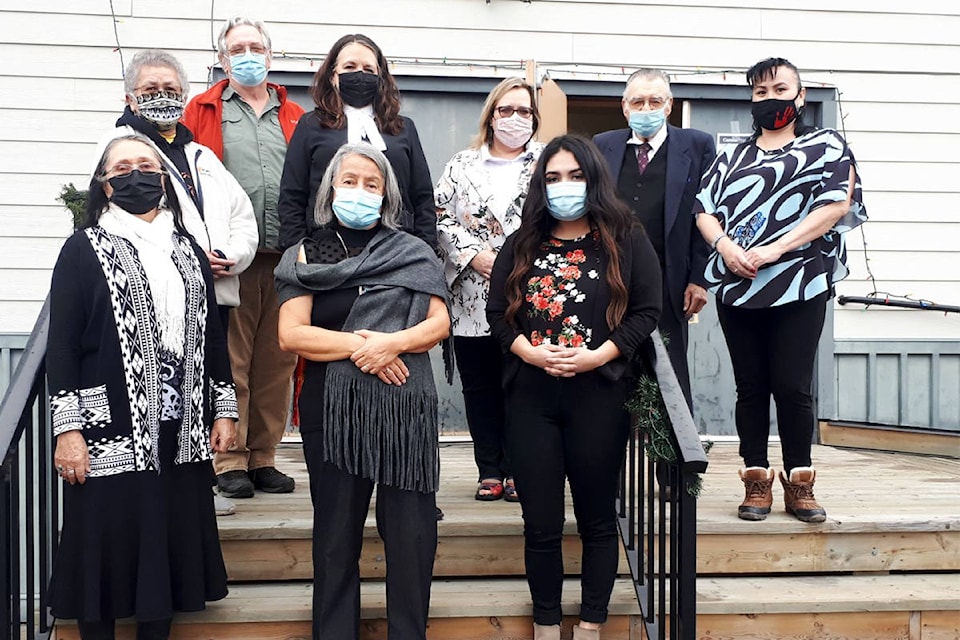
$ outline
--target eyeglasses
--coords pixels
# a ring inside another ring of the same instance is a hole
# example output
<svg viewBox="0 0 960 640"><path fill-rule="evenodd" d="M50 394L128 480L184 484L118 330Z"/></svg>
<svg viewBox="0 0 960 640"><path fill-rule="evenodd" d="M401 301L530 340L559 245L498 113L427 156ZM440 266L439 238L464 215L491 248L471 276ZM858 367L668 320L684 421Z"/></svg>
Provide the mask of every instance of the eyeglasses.
<svg viewBox="0 0 960 640"><path fill-rule="evenodd" d="M504 106L496 107L496 111L501 118L510 118L514 113L518 113L523 118L531 118L533 114L533 109L529 107L517 107L506 105Z"/></svg>
<svg viewBox="0 0 960 640"><path fill-rule="evenodd" d="M262 44L251 44L249 45L237 45L228 49L228 55L231 56L243 55L248 49L252 54L263 55L268 51Z"/></svg>
<svg viewBox="0 0 960 640"><path fill-rule="evenodd" d="M638 96L629 99L627 103L629 106L637 110L642 109L646 105L655 110L663 108L667 103L669 99L661 96L651 96L647 98Z"/></svg>
<svg viewBox="0 0 960 640"><path fill-rule="evenodd" d="M153 175L164 172L162 167L154 162L140 162L135 164L125 163L119 163L104 172L104 177L121 177L129 175L135 170L139 170L141 174Z"/></svg>

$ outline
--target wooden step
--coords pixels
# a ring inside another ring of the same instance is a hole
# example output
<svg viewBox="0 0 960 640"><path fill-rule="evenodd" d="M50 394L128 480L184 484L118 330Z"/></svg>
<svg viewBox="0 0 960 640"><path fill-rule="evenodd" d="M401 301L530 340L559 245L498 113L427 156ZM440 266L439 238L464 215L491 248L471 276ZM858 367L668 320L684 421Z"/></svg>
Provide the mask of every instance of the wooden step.
<svg viewBox="0 0 960 640"><path fill-rule="evenodd" d="M820 440L824 444L832 446L944 456L960 458L960 432L902 427L892 427L851 423L821 421L819 425Z"/></svg>
<svg viewBox="0 0 960 640"><path fill-rule="evenodd" d="M926 640L956 638L960 630L960 586L953 575L912 575L809 577L709 578L697 580L698 638L708 640L723 638L800 638L859 639L922 638ZM205 612L177 616L171 640L202 638L212 640L301 640L310 637L310 586L301 582L269 585L234 585L227 599L210 605ZM428 638L432 640L506 640L532 637L529 591L523 579L493 580L436 580L433 584ZM604 629L603 640L640 640L639 612L631 582L623 578L616 583L610 606L610 618ZM363 582L361 589L362 634L364 640L385 637L385 596L382 582ZM571 578L565 582L563 604L566 627L574 623L578 612L579 582ZM56 639L78 640L75 626L69 622L59 622ZM133 639L133 625L125 622L118 630L117 640Z"/></svg>
<svg viewBox="0 0 960 640"><path fill-rule="evenodd" d="M851 451L819 446L813 449L818 467L816 494L829 515L823 524L803 524L783 511L781 487L776 482L774 510L763 523L738 520L735 512L744 491L736 472L740 465L735 445L721 443L713 447L698 508L698 573L705 575L784 573L960 570L960 511L957 507L957 488L960 484L960 461L915 455ZM441 446L441 488L437 499L446 516L438 525L439 543L434 575L441 577L523 575L522 517L519 505L503 502L483 503L474 501L475 473L470 445ZM310 542L313 516L309 498L308 480L300 446L283 446L278 453L279 466L297 479L298 491L287 495L258 494L251 500L236 500L237 514L217 519L231 581L302 580L312 576ZM383 547L377 535L372 505L361 562L362 577L375 578L384 576ZM572 507L568 499L564 546L566 570L573 575L579 572L580 549Z"/></svg>

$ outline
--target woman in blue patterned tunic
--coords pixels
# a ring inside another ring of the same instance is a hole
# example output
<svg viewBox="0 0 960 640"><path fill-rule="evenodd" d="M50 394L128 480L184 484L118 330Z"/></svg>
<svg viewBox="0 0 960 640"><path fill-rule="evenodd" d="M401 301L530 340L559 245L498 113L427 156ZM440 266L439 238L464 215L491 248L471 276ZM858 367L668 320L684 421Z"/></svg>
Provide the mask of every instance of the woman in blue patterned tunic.
<svg viewBox="0 0 960 640"><path fill-rule="evenodd" d="M802 122L806 94L795 66L783 58L768 58L748 69L755 134L749 141L721 152L703 179L694 212L700 232L714 250L705 273L717 296L719 317L731 357L737 389L736 421L744 467L739 473L747 491L738 516L747 520L764 520L771 508L774 471L767 460L770 395L775 399L784 470L780 472L786 511L804 522L824 522L826 515L812 493L816 474L810 458L814 423L812 379L816 350L834 283L848 275L842 234L867 220L854 158L842 137L835 130L811 128Z"/></svg>
<svg viewBox="0 0 960 640"><path fill-rule="evenodd" d="M183 227L180 208L156 150L146 138L137 134L116 138L107 145L89 187L86 225L65 242L52 275L47 363L57 473L64 479L62 532L50 586L51 610L55 617L77 619L82 640L113 640L116 618L136 617L138 640L163 640L169 636L173 612L203 610L206 601L222 599L228 592L211 491L211 452L225 452L236 438L237 405L224 338L217 316L212 273L206 256Z"/></svg>

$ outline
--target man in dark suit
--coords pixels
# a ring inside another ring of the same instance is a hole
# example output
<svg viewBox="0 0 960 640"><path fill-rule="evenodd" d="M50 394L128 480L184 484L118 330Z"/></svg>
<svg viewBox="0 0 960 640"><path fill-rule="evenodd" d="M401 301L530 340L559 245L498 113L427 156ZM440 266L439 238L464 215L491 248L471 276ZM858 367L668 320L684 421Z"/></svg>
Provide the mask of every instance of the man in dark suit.
<svg viewBox="0 0 960 640"><path fill-rule="evenodd" d="M673 104L669 75L659 70L641 69L630 75L623 95L622 108L629 127L599 134L593 138L609 165L620 196L631 208L643 224L659 257L663 276L663 304L659 327L662 333L669 336L668 352L688 404L693 408L686 354L688 338L687 320L705 306L707 299L704 274L709 248L696 228L692 209L701 178L714 160L716 153L712 136L699 130L677 128L667 123Z"/></svg>

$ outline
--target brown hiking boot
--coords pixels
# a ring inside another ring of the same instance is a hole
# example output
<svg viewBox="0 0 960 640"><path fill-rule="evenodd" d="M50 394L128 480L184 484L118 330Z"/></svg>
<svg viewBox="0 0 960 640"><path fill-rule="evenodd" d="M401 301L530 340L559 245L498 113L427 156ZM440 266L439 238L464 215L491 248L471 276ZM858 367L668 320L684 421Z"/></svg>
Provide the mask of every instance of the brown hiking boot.
<svg viewBox="0 0 960 640"><path fill-rule="evenodd" d="M780 471L780 480L784 490L784 500L787 513L794 515L797 519L804 522L817 523L825 521L826 517L825 511L817 502L814 496L813 489L816 473L812 467L796 467L790 471L790 480Z"/></svg>
<svg viewBox="0 0 960 640"><path fill-rule="evenodd" d="M755 521L764 520L770 512L773 501L772 490L775 474L773 468L749 467L738 471L739 475L745 486L745 499L738 509L738 515L740 519Z"/></svg>

